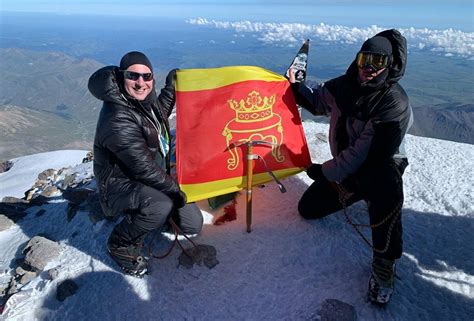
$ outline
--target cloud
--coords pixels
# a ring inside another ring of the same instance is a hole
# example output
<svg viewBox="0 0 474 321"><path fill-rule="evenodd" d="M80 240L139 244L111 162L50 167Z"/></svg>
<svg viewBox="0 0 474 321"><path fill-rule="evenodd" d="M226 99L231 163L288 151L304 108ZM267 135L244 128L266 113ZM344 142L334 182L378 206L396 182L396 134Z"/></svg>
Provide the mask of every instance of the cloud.
<svg viewBox="0 0 474 321"><path fill-rule="evenodd" d="M284 45L291 45L298 44L308 38L322 42L332 43L359 44L375 34L385 29L375 25L365 28L360 28L337 25L329 25L322 23L316 25L296 23L268 23L244 21L238 21L234 22L224 21L208 20L205 18L198 18L185 21L190 24L210 26L221 29L228 29L235 30L238 34L249 33L257 34L258 39L265 43L276 43ZM407 39L408 43L410 49L427 50L448 55L458 55L472 59L474 56L474 32L465 32L453 29L438 30L426 29L417 29L412 27L407 29L397 28Z"/></svg>

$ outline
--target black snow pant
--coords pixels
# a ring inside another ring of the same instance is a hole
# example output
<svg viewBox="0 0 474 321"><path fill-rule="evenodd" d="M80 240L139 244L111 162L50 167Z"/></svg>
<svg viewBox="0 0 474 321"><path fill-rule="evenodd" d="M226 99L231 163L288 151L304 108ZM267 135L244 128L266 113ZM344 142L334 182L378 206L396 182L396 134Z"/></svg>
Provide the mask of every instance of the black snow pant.
<svg viewBox="0 0 474 321"><path fill-rule="evenodd" d="M346 202L346 207L360 200L365 200L368 204L368 208L371 225L376 225L386 219L384 223L376 227L372 227L372 243L374 248L380 251L385 249L388 237L390 237L388 247L385 252L372 251L374 256L392 260L400 258L403 250L402 233L401 208L404 200L402 175L408 163L407 159L403 158L377 165L365 166L342 182L343 189L354 194ZM320 180L313 183L305 192L299 202L298 209L301 216L306 219L319 219L342 209L338 193L328 180ZM392 212L399 207L397 213Z"/></svg>
<svg viewBox="0 0 474 321"><path fill-rule="evenodd" d="M142 243L148 232L159 228L165 225L170 216L185 234L196 234L201 232L203 224L203 217L200 210L195 203L186 204L183 208L177 209L173 206L172 200L166 195L160 191L148 186L138 184L135 194L130 194L129 197L134 199L133 203L126 197L119 199L114 205L115 211L119 210L125 214L124 218L114 229L109 239L109 245L118 245L122 246L137 245ZM134 208L130 208L130 204L135 204Z"/></svg>

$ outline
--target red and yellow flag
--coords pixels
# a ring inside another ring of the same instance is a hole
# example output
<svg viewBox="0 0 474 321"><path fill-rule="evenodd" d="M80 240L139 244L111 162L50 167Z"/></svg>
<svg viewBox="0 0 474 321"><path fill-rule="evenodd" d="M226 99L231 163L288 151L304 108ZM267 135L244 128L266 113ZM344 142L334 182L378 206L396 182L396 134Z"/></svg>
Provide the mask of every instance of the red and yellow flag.
<svg viewBox="0 0 474 321"><path fill-rule="evenodd" d="M212 69L182 69L177 72L176 93L177 120L176 127L176 149L178 181L182 189L187 195L188 201L195 201L233 192L243 189L246 185L247 162L246 157L246 145L238 145L251 140L260 140L272 143L272 145L258 145L253 147L253 154L259 154L265 161L267 166L277 177L282 178L296 174L308 166L311 162L309 153L296 104L288 81L282 76L264 69L252 66L232 66ZM257 159L253 161L253 182L255 186L272 180L262 161Z"/></svg>

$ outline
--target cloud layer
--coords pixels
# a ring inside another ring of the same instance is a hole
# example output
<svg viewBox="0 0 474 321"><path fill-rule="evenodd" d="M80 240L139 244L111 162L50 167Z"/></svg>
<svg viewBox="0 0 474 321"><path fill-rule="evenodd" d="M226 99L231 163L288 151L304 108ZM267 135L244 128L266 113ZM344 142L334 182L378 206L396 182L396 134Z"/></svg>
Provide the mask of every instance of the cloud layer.
<svg viewBox="0 0 474 321"><path fill-rule="evenodd" d="M267 23L244 21L229 22L225 21L208 20L205 18L198 18L185 21L190 24L210 26L221 29L232 29L239 33L254 33L258 34L258 39L266 43L276 43L292 45L297 45L307 38L324 42L335 43L357 44L362 42L377 33L385 29L374 25L367 28L360 28L337 25L329 25L322 23L316 25L296 23ZM447 55L457 55L465 57L469 59L474 59L474 32L465 32L458 30L451 29L439 30L407 28L409 29L397 28L407 39L410 49L427 50Z"/></svg>

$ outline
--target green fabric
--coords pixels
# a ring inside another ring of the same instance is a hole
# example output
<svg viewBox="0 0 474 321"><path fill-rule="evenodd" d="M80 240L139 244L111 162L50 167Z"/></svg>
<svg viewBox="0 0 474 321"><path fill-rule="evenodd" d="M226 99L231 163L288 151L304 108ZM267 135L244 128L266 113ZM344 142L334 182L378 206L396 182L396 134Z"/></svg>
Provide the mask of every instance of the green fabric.
<svg viewBox="0 0 474 321"><path fill-rule="evenodd" d="M235 199L237 192L234 192L230 193L213 197L208 199L208 203L210 208L214 210L218 208Z"/></svg>

